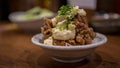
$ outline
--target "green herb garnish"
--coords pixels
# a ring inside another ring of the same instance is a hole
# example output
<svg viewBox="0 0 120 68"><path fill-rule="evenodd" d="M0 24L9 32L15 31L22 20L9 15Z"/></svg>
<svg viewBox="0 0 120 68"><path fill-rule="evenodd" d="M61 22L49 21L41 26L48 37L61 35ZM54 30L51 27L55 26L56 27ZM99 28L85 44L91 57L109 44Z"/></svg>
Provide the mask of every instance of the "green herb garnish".
<svg viewBox="0 0 120 68"><path fill-rule="evenodd" d="M69 29L68 25L71 24L71 20L76 16L70 13L73 11L71 11L74 7L68 5L64 6L63 4L62 8L61 6L59 12L58 10L58 15L61 16L65 16L65 21L66 19L64 26L60 26L56 27L59 28L61 30L65 29Z"/></svg>
<svg viewBox="0 0 120 68"><path fill-rule="evenodd" d="M72 7L68 5L64 6L64 4L61 8L60 6L60 10L58 12L59 15L65 15L70 13L70 10L74 7Z"/></svg>
<svg viewBox="0 0 120 68"><path fill-rule="evenodd" d="M66 17L66 27L68 30L68 25L70 24L70 20L69 17Z"/></svg>
<svg viewBox="0 0 120 68"><path fill-rule="evenodd" d="M66 24L62 24L64 25L60 25L56 26L56 28L62 30L66 29Z"/></svg>
<svg viewBox="0 0 120 68"><path fill-rule="evenodd" d="M76 16L73 15L69 15L71 16L67 16L66 19L66 27L68 30L68 25L71 24L71 20Z"/></svg>

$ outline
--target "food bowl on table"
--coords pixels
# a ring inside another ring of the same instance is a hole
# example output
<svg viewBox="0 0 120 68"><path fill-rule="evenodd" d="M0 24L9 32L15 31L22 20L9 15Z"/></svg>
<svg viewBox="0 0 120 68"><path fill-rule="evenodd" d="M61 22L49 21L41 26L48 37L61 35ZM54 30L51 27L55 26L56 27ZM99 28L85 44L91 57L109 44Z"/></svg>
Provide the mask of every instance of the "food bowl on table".
<svg viewBox="0 0 120 68"><path fill-rule="evenodd" d="M50 18L54 16L54 13L51 11L47 9L45 9L38 7L34 7L36 8L33 8L27 11L23 12L24 11L14 12L9 15L9 20L18 26L18 28L23 30L26 31L35 31L39 32L41 27L43 23L43 18L45 17Z"/></svg>
<svg viewBox="0 0 120 68"><path fill-rule="evenodd" d="M107 40L106 36L102 34L94 32L94 30L90 27L88 26L88 22L86 17L86 13L84 9L79 9L79 7L78 6L72 7L74 6L65 5L67 6L62 6L58 12L58 15L51 19L45 19L44 24L41 28L41 33L36 35L32 37L32 42L37 45L41 47L45 52L55 60L62 62L70 63L75 62L81 61L82 60L92 53L94 52L95 48L104 44Z"/></svg>
<svg viewBox="0 0 120 68"><path fill-rule="evenodd" d="M32 42L37 45L41 47L45 52L46 54L50 56L55 60L62 62L70 63L75 62L76 62L80 61L84 59L89 55L94 52L95 49L100 46L107 42L107 39L105 35L98 33L96 33L96 37L94 39L91 44L84 45L80 46L82 45L78 46L80 45L76 46L61 46L47 45L43 43L43 34L39 33L41 34L34 35L32 38Z"/></svg>

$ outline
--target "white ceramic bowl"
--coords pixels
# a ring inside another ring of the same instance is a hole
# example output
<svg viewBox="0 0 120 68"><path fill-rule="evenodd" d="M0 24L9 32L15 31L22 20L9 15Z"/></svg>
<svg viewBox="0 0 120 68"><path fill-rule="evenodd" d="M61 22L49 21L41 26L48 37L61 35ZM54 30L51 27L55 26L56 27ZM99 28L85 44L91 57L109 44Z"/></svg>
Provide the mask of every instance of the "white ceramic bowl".
<svg viewBox="0 0 120 68"><path fill-rule="evenodd" d="M40 29L43 24L43 18L40 18L32 20L24 20L18 19L19 16L19 19L21 15L21 17L26 13L24 12L20 12L22 11L18 12L14 12L9 15L9 20L17 25L19 29L21 29L25 31L30 31L28 32L32 31L33 33L33 31L38 32L40 32ZM53 16L49 16L48 18L52 18L54 15Z"/></svg>
<svg viewBox="0 0 120 68"><path fill-rule="evenodd" d="M97 34L96 38L92 41L92 44L85 45L79 46L59 46L47 45L43 44L43 34L38 34L32 37L32 42L37 45L41 47L45 52L47 54L53 58L54 59L61 62L68 62L68 63L81 61L82 60L87 56L93 52L95 48L102 45L107 42L107 39L105 35L99 33L95 33Z"/></svg>

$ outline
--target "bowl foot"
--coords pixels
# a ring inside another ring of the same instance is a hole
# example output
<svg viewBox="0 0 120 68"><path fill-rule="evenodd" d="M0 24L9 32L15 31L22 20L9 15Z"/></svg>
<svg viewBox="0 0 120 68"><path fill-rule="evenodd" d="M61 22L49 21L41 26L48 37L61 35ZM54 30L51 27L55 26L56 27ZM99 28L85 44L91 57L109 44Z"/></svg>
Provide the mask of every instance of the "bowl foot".
<svg viewBox="0 0 120 68"><path fill-rule="evenodd" d="M73 60L69 60L61 59L53 57L52 58L52 59L59 62L68 63L72 63L79 62L85 59L86 58L82 58Z"/></svg>

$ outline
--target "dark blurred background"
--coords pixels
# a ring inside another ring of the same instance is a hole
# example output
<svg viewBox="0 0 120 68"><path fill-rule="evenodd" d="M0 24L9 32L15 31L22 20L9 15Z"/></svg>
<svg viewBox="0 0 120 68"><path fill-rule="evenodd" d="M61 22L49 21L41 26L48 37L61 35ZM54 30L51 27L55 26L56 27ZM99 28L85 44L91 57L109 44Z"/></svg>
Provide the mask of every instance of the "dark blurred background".
<svg viewBox="0 0 120 68"><path fill-rule="evenodd" d="M36 6L40 6L40 7L49 9L55 12L56 12L61 5L66 5L67 3L67 1L65 0L0 0L0 20L8 20L8 15L13 12L20 11L25 11L32 8Z"/></svg>
<svg viewBox="0 0 120 68"><path fill-rule="evenodd" d="M69 3L67 2L70 0L0 0L0 18L1 22L3 20L8 20L8 15L13 12L18 11L25 11L35 6L39 6L45 8L47 8L55 12L58 10L61 5L65 5ZM119 8L120 4L120 0L93 0L97 2L95 4L96 8L94 10L97 12L102 13L106 12L110 12L119 13L120 15L120 6ZM90 1L92 0L88 0ZM89 9L88 7L87 9Z"/></svg>

